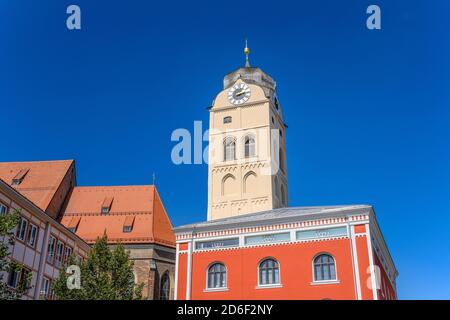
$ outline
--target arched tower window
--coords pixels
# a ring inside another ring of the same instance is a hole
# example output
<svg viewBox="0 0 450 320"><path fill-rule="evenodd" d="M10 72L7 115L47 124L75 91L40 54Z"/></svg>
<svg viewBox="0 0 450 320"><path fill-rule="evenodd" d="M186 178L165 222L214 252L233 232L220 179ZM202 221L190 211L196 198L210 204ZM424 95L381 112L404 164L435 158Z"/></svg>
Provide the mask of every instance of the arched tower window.
<svg viewBox="0 0 450 320"><path fill-rule="evenodd" d="M235 159L235 148L236 142L235 144L235 139L231 137L227 137L224 141L224 161L236 160Z"/></svg>
<svg viewBox="0 0 450 320"><path fill-rule="evenodd" d="M244 152L245 158L254 157L256 154L255 145L255 141L254 137L250 136L246 136L244 140Z"/></svg>
<svg viewBox="0 0 450 320"><path fill-rule="evenodd" d="M331 255L327 254L321 254L316 257L315 257L313 262L314 268L314 281L325 281L336 280L336 274L335 261L333 257Z"/></svg>
<svg viewBox="0 0 450 320"><path fill-rule="evenodd" d="M226 270L225 266L221 263L214 263L208 268L207 275L207 288L225 288L226 286Z"/></svg>
<svg viewBox="0 0 450 320"><path fill-rule="evenodd" d="M169 300L170 296L170 280L169 273L167 272L165 272L162 277L161 279L160 294L160 300Z"/></svg>
<svg viewBox="0 0 450 320"><path fill-rule="evenodd" d="M279 265L277 261L271 258L270 258L263 260L259 265L259 285L267 285L278 284L280 283L279 270Z"/></svg>

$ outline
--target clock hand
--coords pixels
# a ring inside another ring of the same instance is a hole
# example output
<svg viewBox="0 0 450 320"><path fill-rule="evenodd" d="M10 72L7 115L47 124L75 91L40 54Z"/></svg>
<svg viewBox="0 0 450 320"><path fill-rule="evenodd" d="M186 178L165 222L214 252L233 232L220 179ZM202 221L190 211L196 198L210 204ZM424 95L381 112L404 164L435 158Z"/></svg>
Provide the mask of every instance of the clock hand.
<svg viewBox="0 0 450 320"><path fill-rule="evenodd" d="M236 93L236 96L239 96L245 93L245 90L241 90L240 92Z"/></svg>

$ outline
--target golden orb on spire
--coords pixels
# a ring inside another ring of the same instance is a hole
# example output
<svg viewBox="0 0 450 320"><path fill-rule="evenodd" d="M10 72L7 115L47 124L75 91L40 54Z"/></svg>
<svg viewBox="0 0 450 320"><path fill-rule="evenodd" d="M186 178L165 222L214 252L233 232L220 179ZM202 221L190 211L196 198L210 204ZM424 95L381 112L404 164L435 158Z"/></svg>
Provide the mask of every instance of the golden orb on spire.
<svg viewBox="0 0 450 320"><path fill-rule="evenodd" d="M246 38L245 43L244 53L246 56L246 62L245 67L250 67L248 56L249 56L250 50L248 47L247 39Z"/></svg>

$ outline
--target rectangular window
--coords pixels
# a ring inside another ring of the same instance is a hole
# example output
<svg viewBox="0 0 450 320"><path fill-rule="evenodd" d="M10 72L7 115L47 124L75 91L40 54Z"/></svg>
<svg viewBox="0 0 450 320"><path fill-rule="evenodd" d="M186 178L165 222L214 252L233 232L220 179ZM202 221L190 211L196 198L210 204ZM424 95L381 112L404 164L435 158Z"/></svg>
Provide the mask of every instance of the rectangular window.
<svg viewBox="0 0 450 320"><path fill-rule="evenodd" d="M64 259L63 263L66 263L69 259L69 258L72 254L73 253L73 249L71 247L67 246L66 246L64 254Z"/></svg>
<svg viewBox="0 0 450 320"><path fill-rule="evenodd" d="M23 284L25 288L29 288L31 287L32 279L30 276L31 275L31 271L25 268L22 268L19 281L19 283L20 285L23 280Z"/></svg>
<svg viewBox="0 0 450 320"><path fill-rule="evenodd" d="M55 265L57 267L61 267L63 262L64 252L64 243L63 243L59 241L58 242L56 250Z"/></svg>
<svg viewBox="0 0 450 320"><path fill-rule="evenodd" d="M7 285L12 288L16 288L19 282L20 276L20 270L13 270L9 273Z"/></svg>
<svg viewBox="0 0 450 320"><path fill-rule="evenodd" d="M54 260L54 258L56 247L56 238L55 238L52 236L51 236L48 243L47 261L48 263L52 264Z"/></svg>
<svg viewBox="0 0 450 320"><path fill-rule="evenodd" d="M8 211L8 207L7 207L4 205L0 203L0 216L6 215Z"/></svg>
<svg viewBox="0 0 450 320"><path fill-rule="evenodd" d="M24 240L26 235L27 225L28 227L28 222L26 219L22 218L21 219L17 227L16 235L17 239L22 240Z"/></svg>
<svg viewBox="0 0 450 320"><path fill-rule="evenodd" d="M334 228L330 228L311 230L297 231L296 234L296 239L299 240L313 239L322 238L338 237L347 236L347 228L345 227L336 227Z"/></svg>
<svg viewBox="0 0 450 320"><path fill-rule="evenodd" d="M212 249L226 247L237 247L239 244L239 238L234 238L230 239L225 239L215 240L211 241L197 242L195 246L196 249Z"/></svg>
<svg viewBox="0 0 450 320"><path fill-rule="evenodd" d="M247 245L251 245L268 243L272 243L290 241L290 233L289 232L285 233L267 234L255 236L249 236L245 238L245 244Z"/></svg>
<svg viewBox="0 0 450 320"><path fill-rule="evenodd" d="M29 287L31 282L31 278L29 278L31 271L25 268L22 268L22 269L10 271L8 278L8 282L7 283L9 287L16 289L19 285L23 285L26 289L27 288Z"/></svg>
<svg viewBox="0 0 450 320"><path fill-rule="evenodd" d="M30 223L28 230L27 240L27 244L31 246L31 247L35 247L36 243L37 235L38 231L37 226L34 225Z"/></svg>
<svg viewBox="0 0 450 320"><path fill-rule="evenodd" d="M225 117L223 119L223 123L226 124L231 123L232 121L232 117L230 116Z"/></svg>
<svg viewBox="0 0 450 320"><path fill-rule="evenodd" d="M42 283L40 294L41 295L41 299L49 299L50 292L51 286L51 282L49 278L44 277Z"/></svg>

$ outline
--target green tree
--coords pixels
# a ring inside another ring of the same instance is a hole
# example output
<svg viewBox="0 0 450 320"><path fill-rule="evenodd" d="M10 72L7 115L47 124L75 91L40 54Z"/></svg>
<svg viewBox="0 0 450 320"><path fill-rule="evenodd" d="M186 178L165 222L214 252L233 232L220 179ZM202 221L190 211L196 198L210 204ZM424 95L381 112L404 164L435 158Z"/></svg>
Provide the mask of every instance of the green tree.
<svg viewBox="0 0 450 320"><path fill-rule="evenodd" d="M91 249L86 260L80 263L71 257L67 265L75 265L79 267L81 276L81 289L69 289L67 283L71 275L66 274L63 270L54 285L54 290L56 299L67 300L123 300L140 299L142 296L142 285L135 286L134 281L133 266L133 262L129 260L129 255L122 244L118 244L112 251L108 246L106 234L97 240Z"/></svg>
<svg viewBox="0 0 450 320"><path fill-rule="evenodd" d="M0 241L0 300L14 300L19 299L29 290L30 286L31 274L27 273L21 278L17 288L13 290L7 286L4 278L3 280L3 275L12 271L21 272L23 265L13 261L10 258L10 248L15 244L15 238L14 229L18 224L20 220L20 210L14 209L13 211L5 215L0 215L0 239L5 239L8 241Z"/></svg>

